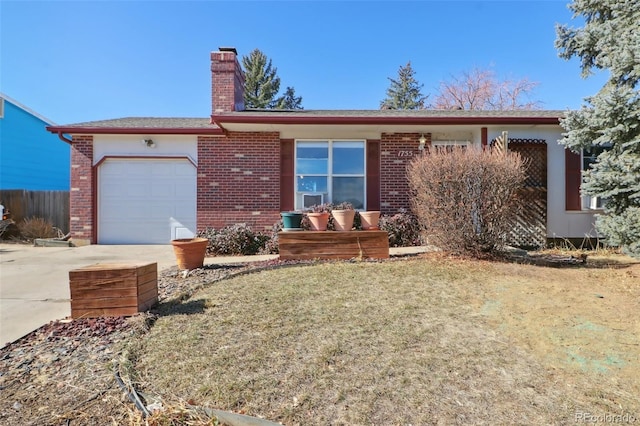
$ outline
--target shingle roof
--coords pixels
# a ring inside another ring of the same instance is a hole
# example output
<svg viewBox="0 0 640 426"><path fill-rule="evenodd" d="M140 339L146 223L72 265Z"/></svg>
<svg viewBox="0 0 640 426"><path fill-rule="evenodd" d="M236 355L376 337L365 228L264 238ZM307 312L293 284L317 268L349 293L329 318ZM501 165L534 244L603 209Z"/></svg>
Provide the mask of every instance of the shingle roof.
<svg viewBox="0 0 640 426"><path fill-rule="evenodd" d="M381 124L385 122L394 123L406 122L417 123L423 121L438 124L451 122L462 123L496 122L501 121L515 123L541 122L556 123L558 119L564 116L565 112L557 110L478 111L474 110L272 110L250 109L242 111L215 113L213 119L222 126L211 123L211 118L142 117L132 117L103 120L48 127L48 131L62 133L143 133L149 131L164 133L222 134L224 123L320 124L328 125L335 124Z"/></svg>
<svg viewBox="0 0 640 426"><path fill-rule="evenodd" d="M142 134L149 133L172 134L221 134L224 132L216 125L211 123L211 118L174 118L170 117L166 118L154 117L128 117L115 119L85 122L59 126L48 126L47 130L54 133L63 134Z"/></svg>
<svg viewBox="0 0 640 426"><path fill-rule="evenodd" d="M94 121L65 125L64 127L73 128L71 127L84 128L147 128L151 129L156 128L174 128L178 129L185 128L211 128L216 126L212 124L210 118L175 118L169 117L165 118L159 117L127 117L123 118Z"/></svg>

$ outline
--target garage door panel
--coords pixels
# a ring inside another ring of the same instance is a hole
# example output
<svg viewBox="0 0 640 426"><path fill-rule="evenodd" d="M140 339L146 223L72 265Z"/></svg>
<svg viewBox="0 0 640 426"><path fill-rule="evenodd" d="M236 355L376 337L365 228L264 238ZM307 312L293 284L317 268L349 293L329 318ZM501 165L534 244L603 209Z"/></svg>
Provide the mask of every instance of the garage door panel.
<svg viewBox="0 0 640 426"><path fill-rule="evenodd" d="M193 235L196 229L196 195L197 191L195 166L187 160L137 159L109 159L102 163L99 170L98 219L98 242L102 244L168 244L175 236L178 229L181 237Z"/></svg>
<svg viewBox="0 0 640 426"><path fill-rule="evenodd" d="M163 163L154 163L147 166L150 170L149 171L152 175L157 176L166 176L167 173L174 174L173 170L175 169L175 164Z"/></svg>
<svg viewBox="0 0 640 426"><path fill-rule="evenodd" d="M157 197L172 197L176 194L174 190L173 185L155 185L150 188L151 194L152 196Z"/></svg>
<svg viewBox="0 0 640 426"><path fill-rule="evenodd" d="M147 177L152 169L150 165L142 162L136 162L135 169L130 166L124 166L124 171L123 176L136 177Z"/></svg>
<svg viewBox="0 0 640 426"><path fill-rule="evenodd" d="M184 184L176 183L174 187L174 195L179 199L192 199L196 194L196 190L193 186Z"/></svg>
<svg viewBox="0 0 640 426"><path fill-rule="evenodd" d="M191 209L187 206L177 206L174 211L172 216L177 219L180 220L183 218L188 218L191 212Z"/></svg>
<svg viewBox="0 0 640 426"><path fill-rule="evenodd" d="M122 210L115 204L117 203L102 203L105 205L103 205L101 210L102 216L113 218L119 217L117 216L122 213Z"/></svg>
<svg viewBox="0 0 640 426"><path fill-rule="evenodd" d="M112 176L119 177L123 175L126 171L125 170L125 165L123 164L111 164L108 168L101 171L102 175L108 177Z"/></svg>
<svg viewBox="0 0 640 426"><path fill-rule="evenodd" d="M183 164L176 164L175 167L175 175L178 176L190 176L193 172L193 168L191 164L185 163Z"/></svg>
<svg viewBox="0 0 640 426"><path fill-rule="evenodd" d="M130 182L121 184L124 190L122 195L126 195L132 197L144 197L149 190L149 185L144 183L134 182L136 183Z"/></svg>

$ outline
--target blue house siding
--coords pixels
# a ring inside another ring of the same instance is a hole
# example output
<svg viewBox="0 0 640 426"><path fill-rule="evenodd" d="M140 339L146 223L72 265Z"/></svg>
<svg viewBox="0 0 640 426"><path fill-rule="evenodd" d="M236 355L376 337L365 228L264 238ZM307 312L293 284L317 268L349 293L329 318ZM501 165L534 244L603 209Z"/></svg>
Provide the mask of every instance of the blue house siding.
<svg viewBox="0 0 640 426"><path fill-rule="evenodd" d="M47 190L70 190L70 147L55 135L48 132L45 127L52 124L26 108L5 98L4 103L4 113L0 120L0 189Z"/></svg>

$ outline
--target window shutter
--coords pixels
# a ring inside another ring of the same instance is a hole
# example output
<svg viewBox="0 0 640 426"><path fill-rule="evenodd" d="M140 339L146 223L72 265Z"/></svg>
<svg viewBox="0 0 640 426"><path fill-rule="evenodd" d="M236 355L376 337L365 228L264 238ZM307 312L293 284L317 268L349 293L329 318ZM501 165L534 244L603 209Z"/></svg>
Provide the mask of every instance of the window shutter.
<svg viewBox="0 0 640 426"><path fill-rule="evenodd" d="M375 211L380 210L380 141L373 141L369 140L366 144L366 158L367 162L366 169L366 210Z"/></svg>
<svg viewBox="0 0 640 426"><path fill-rule="evenodd" d="M565 149L565 209L568 211L574 211L582 209L580 190L582 179L581 155L573 152L568 149Z"/></svg>
<svg viewBox="0 0 640 426"><path fill-rule="evenodd" d="M294 210L294 185L295 181L294 170L294 163L295 145L293 140L281 140L280 151L280 211L289 211Z"/></svg>

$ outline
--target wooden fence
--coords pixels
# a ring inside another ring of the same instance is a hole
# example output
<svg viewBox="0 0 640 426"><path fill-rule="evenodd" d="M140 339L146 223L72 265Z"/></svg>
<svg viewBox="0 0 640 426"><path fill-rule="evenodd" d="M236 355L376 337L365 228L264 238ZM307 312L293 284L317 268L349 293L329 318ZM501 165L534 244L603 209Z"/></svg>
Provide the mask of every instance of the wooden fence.
<svg viewBox="0 0 640 426"><path fill-rule="evenodd" d="M53 226L58 227L65 235L69 230L69 220L70 216L69 205L69 191L39 191L17 190L0 190L0 204L11 213L11 217L17 225L25 218L37 217L45 219L51 222Z"/></svg>

